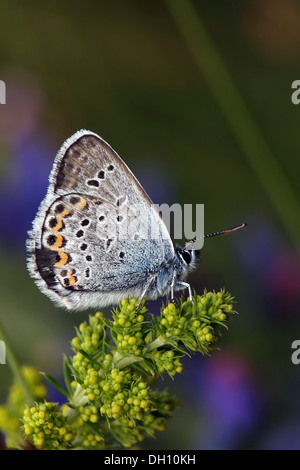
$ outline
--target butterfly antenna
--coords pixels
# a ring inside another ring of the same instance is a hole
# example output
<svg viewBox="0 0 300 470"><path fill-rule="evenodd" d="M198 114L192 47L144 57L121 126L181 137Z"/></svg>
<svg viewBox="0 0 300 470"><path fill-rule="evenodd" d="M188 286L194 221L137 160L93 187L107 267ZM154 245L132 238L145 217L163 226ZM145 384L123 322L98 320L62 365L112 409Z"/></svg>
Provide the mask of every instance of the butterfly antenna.
<svg viewBox="0 0 300 470"><path fill-rule="evenodd" d="M236 226L232 228L221 231L216 232L209 234L203 235L205 236L195 238L187 243L184 247L184 249L191 244L200 239L208 238L221 235L226 235L236 231L248 225L246 224L248 223L243 223L241 224Z"/></svg>

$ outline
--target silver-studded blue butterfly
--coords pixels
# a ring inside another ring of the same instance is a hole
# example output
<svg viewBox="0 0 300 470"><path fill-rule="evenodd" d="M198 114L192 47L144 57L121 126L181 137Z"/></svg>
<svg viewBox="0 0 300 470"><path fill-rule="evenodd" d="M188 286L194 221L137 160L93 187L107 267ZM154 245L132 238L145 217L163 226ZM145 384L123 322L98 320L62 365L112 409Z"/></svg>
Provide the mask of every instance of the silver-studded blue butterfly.
<svg viewBox="0 0 300 470"><path fill-rule="evenodd" d="M170 294L173 301L175 292L188 287L190 299L192 297L191 288L185 281L188 273L196 268L199 258L200 251L196 249L188 249L188 244L184 247L174 247L166 226L151 200L127 166L112 148L97 134L81 129L68 139L62 146L55 159L46 196L40 206L27 242L28 260L28 269L40 289L60 306L75 310L98 308L117 303L122 299L131 295L136 298L154 299ZM240 227L213 234L226 234Z"/></svg>

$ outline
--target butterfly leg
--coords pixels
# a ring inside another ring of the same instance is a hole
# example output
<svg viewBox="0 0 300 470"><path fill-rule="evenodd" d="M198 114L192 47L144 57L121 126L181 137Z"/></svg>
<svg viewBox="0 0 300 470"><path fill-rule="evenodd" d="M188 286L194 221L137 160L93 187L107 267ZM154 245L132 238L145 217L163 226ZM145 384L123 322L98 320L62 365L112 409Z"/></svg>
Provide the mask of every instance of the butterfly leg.
<svg viewBox="0 0 300 470"><path fill-rule="evenodd" d="M189 293L189 297L191 301L192 302L193 302L192 295L192 290L190 284L180 281L181 282L177 282L177 286L181 286L188 289Z"/></svg>
<svg viewBox="0 0 300 470"><path fill-rule="evenodd" d="M175 275L176 277L175 271L174 271L171 285L170 289L171 295L171 299L169 300L173 303L171 304L175 304L174 293Z"/></svg>
<svg viewBox="0 0 300 470"><path fill-rule="evenodd" d="M175 280L176 274L174 270L174 273L171 285L170 287L171 299L170 298L171 303L176 304L176 301L174 297L174 290Z"/></svg>
<svg viewBox="0 0 300 470"><path fill-rule="evenodd" d="M141 295L138 302L135 313L137 313L137 312L142 301L144 297L152 283L154 276L153 274L151 277L150 275L147 281L144 290Z"/></svg>

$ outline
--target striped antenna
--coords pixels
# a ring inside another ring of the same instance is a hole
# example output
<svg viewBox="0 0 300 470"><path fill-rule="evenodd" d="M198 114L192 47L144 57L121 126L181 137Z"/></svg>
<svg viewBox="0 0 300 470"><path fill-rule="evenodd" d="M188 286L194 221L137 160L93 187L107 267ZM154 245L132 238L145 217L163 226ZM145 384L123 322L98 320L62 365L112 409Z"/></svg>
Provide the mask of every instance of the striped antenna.
<svg viewBox="0 0 300 470"><path fill-rule="evenodd" d="M214 236L225 235L229 234L238 230L248 225L246 224L248 223L243 223L241 224L236 226L232 228L221 231L216 232L209 234L207 234L201 237L196 238L188 242L184 247L185 250L190 244L191 244L200 239L214 237Z"/></svg>

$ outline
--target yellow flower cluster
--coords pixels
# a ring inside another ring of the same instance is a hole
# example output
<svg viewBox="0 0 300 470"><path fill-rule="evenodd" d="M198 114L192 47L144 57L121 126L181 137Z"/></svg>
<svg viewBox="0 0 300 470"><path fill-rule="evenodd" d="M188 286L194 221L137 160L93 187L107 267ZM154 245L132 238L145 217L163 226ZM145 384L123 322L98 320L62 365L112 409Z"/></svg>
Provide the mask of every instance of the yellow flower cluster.
<svg viewBox="0 0 300 470"><path fill-rule="evenodd" d="M57 403L47 402L37 404L33 407L25 409L23 417L23 427L26 438L27 437L31 440L37 449L52 449L63 450L68 448L74 437L74 432L71 426L67 424L66 419L61 412Z"/></svg>
<svg viewBox="0 0 300 470"><path fill-rule="evenodd" d="M181 359L184 354L199 351L205 354L214 348L220 336L220 327L224 326L234 312L233 307L233 298L224 291L217 292L206 292L201 296L195 295L192 300L179 300L177 307L172 303L162 308L160 316L148 315L144 300L140 302L136 299L124 299L112 313L112 319L107 319L99 312L89 317L89 321L81 323L77 330L77 335L70 341L75 355L69 359L65 358L64 373L66 387L62 387L55 379L46 374L44 375L66 396L67 402L61 407L56 403L45 402L46 390L40 374L33 368L23 368L23 374L36 404L25 407L26 398L18 383L12 385L6 405L0 406L0 428L5 434L8 447L20 447L30 441L37 449L105 449L109 443L121 444L126 447L134 445L143 440L145 436L154 436L159 431L165 430L165 419L170 417L178 402L166 391L156 391L152 389L153 382L160 375L166 373L172 378L183 371ZM22 414L23 418L22 435L20 429Z"/></svg>
<svg viewBox="0 0 300 470"><path fill-rule="evenodd" d="M166 330L169 334L176 337L180 337L185 326L186 322L186 317L181 315L181 309L178 307L177 309L173 303L169 303L167 307L162 310L161 318L160 323L163 327L165 332Z"/></svg>
<svg viewBox="0 0 300 470"><path fill-rule="evenodd" d="M26 445L21 428L21 420L25 408L26 398L20 384L16 381L14 381L10 388L6 404L4 405L0 405L0 430L5 434L6 440L6 444L8 448L18 448ZM22 374L35 401L43 400L46 396L47 390L43 382L41 374L33 367L24 366L20 369Z"/></svg>
<svg viewBox="0 0 300 470"><path fill-rule="evenodd" d="M136 374L131 372L129 369L125 370L112 369L111 373L106 376L99 384L102 391L101 398L103 404L100 409L101 413L109 418L118 419L123 416L141 420L146 412L150 412L152 405L149 388L146 382Z"/></svg>
<svg viewBox="0 0 300 470"><path fill-rule="evenodd" d="M159 374L166 372L172 377L177 373L181 373L183 370L180 360L180 356L173 351L174 350L169 350L165 351L155 350L150 354L152 359L155 363Z"/></svg>
<svg viewBox="0 0 300 470"><path fill-rule="evenodd" d="M137 299L123 299L120 303L120 309L113 312L113 328L116 333L113 338L120 354L131 354L139 356L144 346L144 336L143 329L147 321L147 311L143 301L140 303L139 308ZM138 307L138 313L136 311Z"/></svg>

